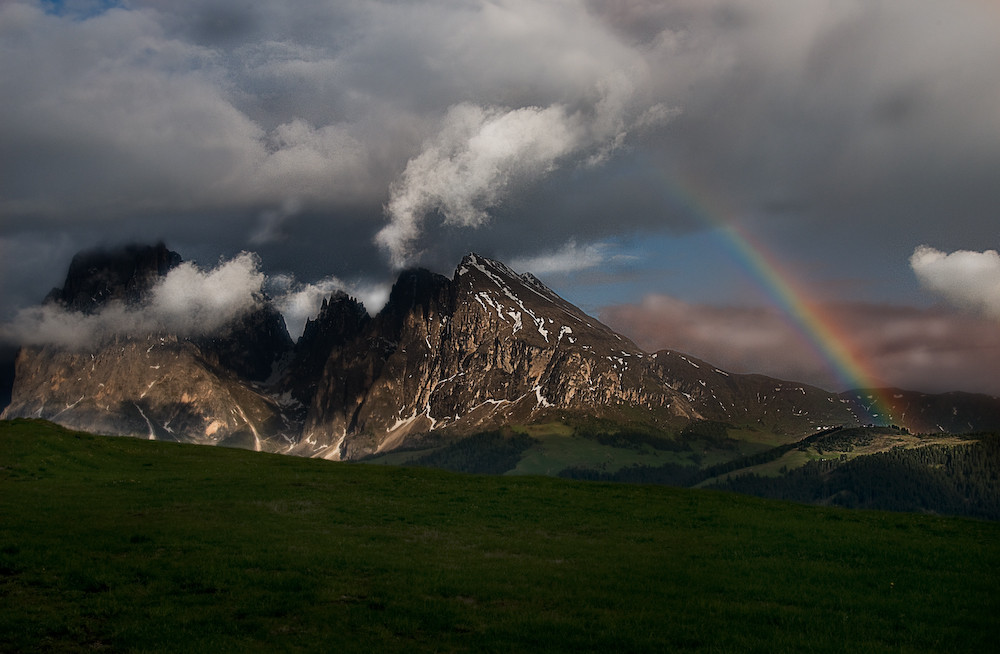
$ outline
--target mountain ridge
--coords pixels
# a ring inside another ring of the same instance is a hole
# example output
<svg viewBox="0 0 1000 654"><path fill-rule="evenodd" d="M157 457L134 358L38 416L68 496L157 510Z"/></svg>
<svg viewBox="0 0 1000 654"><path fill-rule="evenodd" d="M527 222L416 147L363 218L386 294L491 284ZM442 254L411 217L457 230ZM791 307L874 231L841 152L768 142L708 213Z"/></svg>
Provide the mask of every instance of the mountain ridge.
<svg viewBox="0 0 1000 654"><path fill-rule="evenodd" d="M583 417L622 423L638 422L666 434L679 434L692 422L709 422L757 433L776 442L792 442L828 426L864 424L865 390L836 394L809 385L758 375L732 373L674 349L649 353L562 298L531 273L518 273L501 262L472 253L463 258L450 278L424 269L401 271L384 308L371 317L360 302L340 292L328 297L294 344L271 300L262 295L213 333L188 337L165 333L113 337L110 341L78 351L51 345L23 347L17 357L14 393L2 417L39 417L87 431L248 448L335 459L356 459L419 444L435 433L454 438L512 424L535 424ZM74 311L96 313L113 301L140 306L153 287L183 260L160 244L75 257L62 289L55 289L46 301ZM892 393L897 405L882 421L920 431L973 431L1000 427L1000 399L970 394L930 395L902 391Z"/></svg>

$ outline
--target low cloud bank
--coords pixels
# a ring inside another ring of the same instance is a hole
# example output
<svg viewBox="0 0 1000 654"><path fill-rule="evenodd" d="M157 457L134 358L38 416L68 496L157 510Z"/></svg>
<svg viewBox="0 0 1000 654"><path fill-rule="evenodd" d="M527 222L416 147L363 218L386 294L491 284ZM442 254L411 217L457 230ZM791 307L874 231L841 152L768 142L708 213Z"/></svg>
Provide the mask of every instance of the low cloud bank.
<svg viewBox="0 0 1000 654"><path fill-rule="evenodd" d="M537 275L570 273L594 268L613 260L621 259L622 255L613 254L613 246L607 243L579 244L572 239L556 250L531 257L512 259L511 266L517 270L525 270Z"/></svg>
<svg viewBox="0 0 1000 654"><path fill-rule="evenodd" d="M49 344L72 347L93 345L116 335L133 336L167 332L183 337L195 337L210 333L259 306L265 275L259 270L260 262L256 254L245 252L208 270L202 270L190 262L183 263L172 270L152 288L146 301L139 305L130 306L118 301L109 302L96 313L87 314L69 310L55 303L29 307L18 312L11 322L0 327L0 338L17 344L38 345Z"/></svg>
<svg viewBox="0 0 1000 654"><path fill-rule="evenodd" d="M980 252L963 250L947 253L925 245L916 248L910 259L910 265L923 286L956 306L1000 320L1000 254L995 250Z"/></svg>
<svg viewBox="0 0 1000 654"><path fill-rule="evenodd" d="M995 375L1000 366L1000 344L995 321L970 315L958 315L938 309L925 309L858 303L845 303L824 307L825 314L836 316L842 332L848 334L858 356L886 385L925 392L970 391L1000 396L1000 379ZM835 391L844 390L814 347L778 310L763 308L727 307L693 304L663 295L649 295L640 303L606 307L599 315L604 322L627 335L646 350L671 349L689 353L733 372L761 373L783 379L806 382Z"/></svg>
<svg viewBox="0 0 1000 654"><path fill-rule="evenodd" d="M10 322L0 325L0 341L24 345L54 345L73 348L92 347L114 336L142 336L153 333L171 333L183 338L204 336L215 332L234 320L261 306L267 292L273 299L273 304L284 316L290 334L296 339L301 333L306 321L318 313L323 299L340 290L359 298L369 310L378 311L387 300L389 289L384 285L343 281L333 276L314 283L301 283L290 275L276 275L269 278L260 270L260 260L257 254L244 252L229 260L221 260L217 266L204 270L189 261L180 264L154 285L145 301L137 306L117 301L108 302L92 315L71 311L58 304L44 304L21 309Z"/></svg>

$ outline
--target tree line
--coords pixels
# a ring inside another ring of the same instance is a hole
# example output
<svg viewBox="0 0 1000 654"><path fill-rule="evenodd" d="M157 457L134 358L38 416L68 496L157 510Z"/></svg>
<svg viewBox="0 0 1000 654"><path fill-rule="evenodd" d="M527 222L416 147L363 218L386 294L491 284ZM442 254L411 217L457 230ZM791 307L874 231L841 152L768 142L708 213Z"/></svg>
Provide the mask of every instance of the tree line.
<svg viewBox="0 0 1000 654"><path fill-rule="evenodd" d="M847 461L813 461L778 477L766 477L752 473L730 477L716 483L711 487L763 497L857 508L945 514L1000 520L1000 434L979 434L976 442L953 446L933 445L909 449L901 447Z"/></svg>

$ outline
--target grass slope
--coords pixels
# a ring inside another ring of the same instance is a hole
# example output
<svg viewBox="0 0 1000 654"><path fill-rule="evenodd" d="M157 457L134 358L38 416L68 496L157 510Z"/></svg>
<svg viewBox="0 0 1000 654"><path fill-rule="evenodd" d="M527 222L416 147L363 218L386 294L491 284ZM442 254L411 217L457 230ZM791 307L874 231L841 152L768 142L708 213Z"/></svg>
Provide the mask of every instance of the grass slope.
<svg viewBox="0 0 1000 654"><path fill-rule="evenodd" d="M334 463L241 451L86 435L31 421L0 422L0 651L271 652L536 651L889 652L987 651L996 645L996 575L1000 549L1000 524L959 519L818 508L705 491L521 477L475 477L434 470Z"/></svg>

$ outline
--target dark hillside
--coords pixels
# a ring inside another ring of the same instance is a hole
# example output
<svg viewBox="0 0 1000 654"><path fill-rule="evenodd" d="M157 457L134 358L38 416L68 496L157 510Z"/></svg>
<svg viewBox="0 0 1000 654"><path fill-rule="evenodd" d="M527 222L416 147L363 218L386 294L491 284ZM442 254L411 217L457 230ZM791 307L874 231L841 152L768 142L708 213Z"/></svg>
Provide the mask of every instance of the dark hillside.
<svg viewBox="0 0 1000 654"><path fill-rule="evenodd" d="M662 652L687 651L776 652L984 652L995 648L995 571L1000 555L1000 523L813 507L714 492L647 486L572 482L558 479L461 475L432 470L338 463L227 449L86 435L36 421L0 421L0 651L270 652L277 651L397 652L431 651Z"/></svg>

